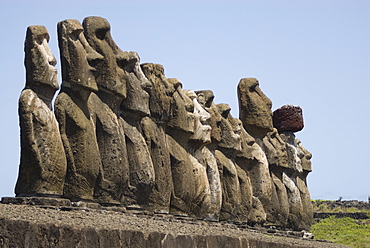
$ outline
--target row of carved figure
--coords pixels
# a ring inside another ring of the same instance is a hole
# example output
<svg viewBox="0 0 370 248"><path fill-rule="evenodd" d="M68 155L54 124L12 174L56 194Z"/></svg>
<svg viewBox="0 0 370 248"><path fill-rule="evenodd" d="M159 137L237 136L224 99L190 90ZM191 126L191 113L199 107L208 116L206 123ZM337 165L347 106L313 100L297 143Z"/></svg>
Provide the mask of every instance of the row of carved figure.
<svg viewBox="0 0 370 248"><path fill-rule="evenodd" d="M138 53L121 51L112 39L108 21L100 17L86 17L81 25L77 20L69 19L58 23L58 36L62 73L62 85L55 101L53 111L52 100L59 87L55 65L56 61L48 46L49 36L45 26L30 26L27 30L25 46L26 87L20 95L19 110L21 134L21 158L18 179L15 190L16 196L45 196L62 197L77 201L93 201L105 205L135 206L152 211L190 215L211 220L238 221L292 228L297 230L310 228L312 220L312 208L306 181L307 174L311 171L310 154L295 137L293 133L303 128L302 112L299 107L290 105L282 107L276 119L271 110L272 102L261 92L257 79L245 78L240 81L238 88L240 119L231 117L229 104L214 104L214 96L211 90L197 91L183 90L179 79L165 78L163 66L156 64L140 64Z"/></svg>

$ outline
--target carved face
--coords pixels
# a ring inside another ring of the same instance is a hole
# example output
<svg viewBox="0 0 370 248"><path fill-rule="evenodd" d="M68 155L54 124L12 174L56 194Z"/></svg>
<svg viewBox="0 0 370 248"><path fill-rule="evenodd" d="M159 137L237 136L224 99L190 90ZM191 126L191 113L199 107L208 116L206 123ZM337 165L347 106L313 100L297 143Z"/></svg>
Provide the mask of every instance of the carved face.
<svg viewBox="0 0 370 248"><path fill-rule="evenodd" d="M203 144L207 144L211 142L211 126L207 125L206 124L211 117L211 116L199 103L197 99L197 96L194 91L187 90L186 92L185 90L186 95L193 101L194 106L194 110L193 112L195 117L194 130L194 134L189 138L193 141Z"/></svg>
<svg viewBox="0 0 370 248"><path fill-rule="evenodd" d="M210 90L201 90L203 91L198 91L194 92L197 94L197 99L200 104L203 108L209 108L211 107L213 103L214 95L212 91Z"/></svg>
<svg viewBox="0 0 370 248"><path fill-rule="evenodd" d="M312 167L311 162L312 154L302 145L300 140L296 139L298 151L299 151L299 155L300 157L303 170L310 172L312 171Z"/></svg>
<svg viewBox="0 0 370 248"><path fill-rule="evenodd" d="M250 160L252 155L251 153L251 149L254 143L255 143L255 139L249 134L247 132L244 128L245 127L241 126L240 135L241 146L241 150L238 154L237 152L237 157L241 159L245 159ZM241 122L239 119L235 119L237 120Z"/></svg>
<svg viewBox="0 0 370 248"><path fill-rule="evenodd" d="M77 20L67 19L69 20L62 21L58 23L58 36L60 52L61 54L63 83L66 81L72 85L78 85L90 91L97 91L98 89L93 72L96 72L95 65L104 58L93 50L87 41L84 35L82 25Z"/></svg>
<svg viewBox="0 0 370 248"><path fill-rule="evenodd" d="M219 142L219 146L223 148L231 149L236 151L240 151L241 150L241 146L240 135L241 129L240 122L238 122L238 120L233 118L230 113L230 108L228 104L219 104L217 105L216 105L221 116L222 117L221 122L220 129L221 127L221 141Z"/></svg>
<svg viewBox="0 0 370 248"><path fill-rule="evenodd" d="M174 106L172 117L167 124L169 127L182 130L186 132L194 134L195 123L196 117L194 114L194 104L192 100L188 97L182 89L182 85L180 81L176 79L172 78L167 80L172 84L175 89L173 96Z"/></svg>
<svg viewBox="0 0 370 248"><path fill-rule="evenodd" d="M106 90L123 98L127 97L126 96L126 81L124 75L121 68L117 64L117 54L122 52L115 43L112 38L110 32L110 26L109 22L105 19L100 17L88 17L83 20L84 33L87 40L92 48L97 52L103 56L103 58L96 66L97 71L95 74L96 81L98 85L99 90Z"/></svg>
<svg viewBox="0 0 370 248"><path fill-rule="evenodd" d="M120 64L119 62L120 67L124 69L127 77L127 97L123 101L121 105L121 109L124 115L127 110L130 114L134 114L141 117L146 116L150 114L149 103L149 93L152 86L149 80L145 76L140 66L140 59L139 55L135 52L123 52L119 58Z"/></svg>
<svg viewBox="0 0 370 248"><path fill-rule="evenodd" d="M156 64L147 63L141 65L142 70L146 77L151 82L152 86L149 91L150 96L149 100L150 112L152 117L159 121L167 121L171 118L171 114L173 107L173 95L175 90L173 85L166 79L164 73L164 69L162 65Z"/></svg>
<svg viewBox="0 0 370 248"><path fill-rule="evenodd" d="M42 84L51 86L55 90L59 89L59 86L57 77L56 60L50 49L48 45L49 35L47 29L43 26L30 26L27 30L25 46L25 56L26 78L26 85Z"/></svg>
<svg viewBox="0 0 370 248"><path fill-rule="evenodd" d="M257 80L253 78L245 78L240 81L238 88L238 93L240 114L240 118L244 125L245 129L253 135L264 136L267 132L272 131L273 126L272 121L272 110L271 112L272 103L270 99L263 93L259 87L259 84Z"/></svg>
<svg viewBox="0 0 370 248"><path fill-rule="evenodd" d="M196 91L198 101L203 108L204 108L210 113L211 117L209 121L209 123L211 127L211 135L213 142L219 142L221 139L221 129L220 129L222 117L218 111L218 109L214 103L213 104L214 95L212 91L210 90L205 90L201 91Z"/></svg>

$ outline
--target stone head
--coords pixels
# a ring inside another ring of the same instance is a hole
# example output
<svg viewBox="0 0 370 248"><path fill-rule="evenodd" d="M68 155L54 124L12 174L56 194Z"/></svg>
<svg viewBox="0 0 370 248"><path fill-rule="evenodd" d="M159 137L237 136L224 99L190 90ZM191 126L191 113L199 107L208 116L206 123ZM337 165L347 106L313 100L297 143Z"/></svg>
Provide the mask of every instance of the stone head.
<svg viewBox="0 0 370 248"><path fill-rule="evenodd" d="M150 113L152 117L159 121L163 122L167 121L171 118L171 114L173 107L173 95L175 90L174 85L167 80L164 73L164 69L162 65L149 63L146 63L141 65L142 70L146 77L151 82L152 86L149 90L149 101Z"/></svg>
<svg viewBox="0 0 370 248"><path fill-rule="evenodd" d="M63 85L71 87L81 87L88 91L96 91L98 90L94 74L96 70L95 67L99 60L104 58L99 54L90 46L85 37L83 32L83 28L79 21L71 19L58 22L58 39L60 52L61 56L62 72Z"/></svg>
<svg viewBox="0 0 370 248"><path fill-rule="evenodd" d="M211 126L207 124L211 117L210 113L207 112L199 103L197 99L197 96L195 92L190 90L186 90L185 93L193 102L194 106L194 110L193 112L195 117L194 130L194 134L189 138L194 142L202 145L209 144L211 141Z"/></svg>
<svg viewBox="0 0 370 248"><path fill-rule="evenodd" d="M124 115L134 115L140 117L146 116L150 114L149 103L149 93L152 86L151 82L147 79L142 70L140 66L140 59L139 55L135 52L130 51L128 52L122 52L118 58L119 62L119 66L125 71L127 78L126 83L127 96L123 101L121 105L121 110Z"/></svg>
<svg viewBox="0 0 370 248"><path fill-rule="evenodd" d="M109 93L117 95L122 98L126 98L126 84L125 75L122 69L118 66L117 59L122 52L114 42L110 32L111 28L109 22L105 19L101 17L86 17L83 22L84 34L90 46L98 53L103 56L103 59L96 64L96 70L95 77L99 90L108 91Z"/></svg>
<svg viewBox="0 0 370 248"><path fill-rule="evenodd" d="M208 122L211 127L211 135L212 141L213 143L217 143L221 141L221 121L222 117L213 101L215 96L214 97L214 93L210 90L202 90L200 91L196 91L198 101L201 106L207 110L211 116L211 117Z"/></svg>
<svg viewBox="0 0 370 248"><path fill-rule="evenodd" d="M179 80L174 78L171 78L167 81L172 84L175 90L173 96L174 107L171 115L171 119L168 121L167 126L176 129L181 130L188 133L194 134L195 123L196 117L194 114L194 104L192 100L188 97L182 88L182 84Z"/></svg>
<svg viewBox="0 0 370 248"><path fill-rule="evenodd" d="M231 116L230 112L231 108L228 104L217 104L216 106L222 118L220 127L221 129L221 141L219 142L219 146L223 148L226 148L231 150L240 151L241 149L240 137L241 127L241 122Z"/></svg>
<svg viewBox="0 0 370 248"><path fill-rule="evenodd" d="M251 151L253 149L252 147L255 143L255 139L245 130L243 126L241 126L240 135L241 147L241 151L237 153L237 157L240 159L244 160L246 159L250 161L252 159L253 155ZM239 119L235 119L238 120L241 122Z"/></svg>
<svg viewBox="0 0 370 248"><path fill-rule="evenodd" d="M246 131L254 136L258 136L262 137L264 136L273 129L272 114L271 108L272 104L271 100L262 92L259 86L259 82L254 78L243 78L239 83L238 88L239 110L239 116L241 120Z"/></svg>
<svg viewBox="0 0 370 248"><path fill-rule="evenodd" d="M302 168L304 171L311 172L312 170L312 163L311 165L312 154L302 145L300 140L298 139L296 139L296 141L299 153L300 153L300 157L302 166Z"/></svg>
<svg viewBox="0 0 370 248"><path fill-rule="evenodd" d="M56 60L50 49L48 45L49 39L49 35L47 29L43 26L36 25L34 26L29 26L27 29L25 44L25 57L26 79L26 86L31 88L37 86L48 86L53 89L53 93L60 88L59 86L57 77Z"/></svg>
<svg viewBox="0 0 370 248"><path fill-rule="evenodd" d="M195 92L197 95L198 102L200 103L203 108L210 108L213 104L214 96L215 98L213 91L209 90L203 90L201 91L195 91Z"/></svg>

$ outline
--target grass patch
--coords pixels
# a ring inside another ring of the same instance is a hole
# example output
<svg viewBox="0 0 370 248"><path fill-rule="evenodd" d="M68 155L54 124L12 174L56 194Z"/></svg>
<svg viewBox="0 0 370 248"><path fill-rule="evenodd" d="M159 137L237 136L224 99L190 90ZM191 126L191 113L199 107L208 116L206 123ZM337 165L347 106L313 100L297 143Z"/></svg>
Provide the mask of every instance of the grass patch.
<svg viewBox="0 0 370 248"><path fill-rule="evenodd" d="M323 239L335 242L335 243L345 245L352 247L365 248L370 248L370 224L369 220L355 220L351 218L336 218L335 216L331 216L331 217L324 219L317 223L313 225L310 232L314 234L315 239Z"/></svg>
<svg viewBox="0 0 370 248"><path fill-rule="evenodd" d="M339 206L334 207L334 208L327 203L330 202L334 202L336 201L317 200L311 200L314 212L336 213L348 213L363 212L370 213L370 211L366 209L359 209L355 207L351 207Z"/></svg>

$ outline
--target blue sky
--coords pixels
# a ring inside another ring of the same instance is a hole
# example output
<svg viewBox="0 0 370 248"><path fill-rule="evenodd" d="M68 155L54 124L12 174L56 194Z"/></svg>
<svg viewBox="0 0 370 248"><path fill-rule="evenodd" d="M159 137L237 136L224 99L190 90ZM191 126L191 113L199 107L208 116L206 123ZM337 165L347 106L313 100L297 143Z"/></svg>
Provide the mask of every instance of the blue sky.
<svg viewBox="0 0 370 248"><path fill-rule="evenodd" d="M19 161L19 130L17 110L18 99L25 82L24 55L23 47L26 29L29 25L45 25L51 37L49 45L58 61L57 67L60 74L60 63L56 29L57 22L67 19L76 19L81 22L86 16L102 16L111 23L113 39L121 49L139 52L142 62L158 63L164 65L166 76L179 78L183 83L184 88L193 90L210 89L216 94L215 102L231 104L233 117L238 117L238 107L236 89L239 80L244 77L254 77L259 80L261 89L273 101L273 111L285 104L299 105L303 109L305 128L296 135L313 155L313 172L307 177L312 199L349 199L366 200L370 192L370 165L365 155L370 153L370 119L369 115L370 67L370 1L333 1L300 0L292 1L279 0L271 1L196 1L154 1L111 1L63 1L56 3L49 1L2 1L0 20L3 25L0 43L2 86L0 93L1 132L0 149L1 155L0 196L12 196L17 177Z"/></svg>

